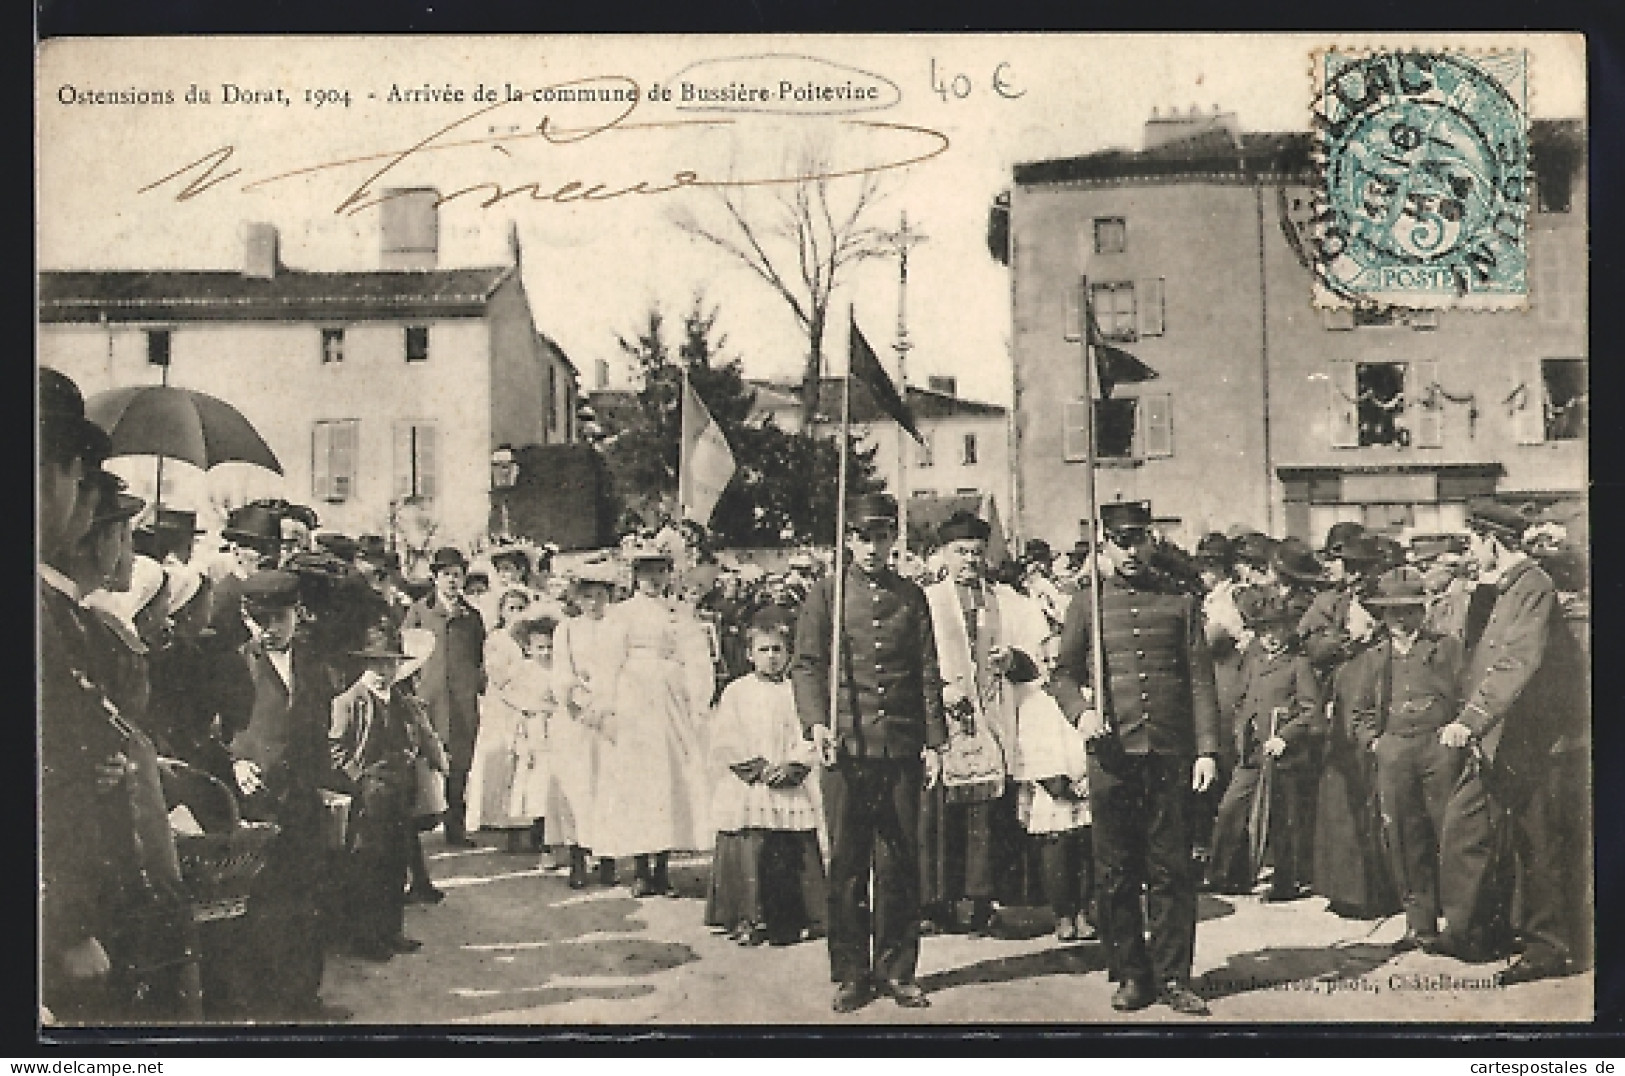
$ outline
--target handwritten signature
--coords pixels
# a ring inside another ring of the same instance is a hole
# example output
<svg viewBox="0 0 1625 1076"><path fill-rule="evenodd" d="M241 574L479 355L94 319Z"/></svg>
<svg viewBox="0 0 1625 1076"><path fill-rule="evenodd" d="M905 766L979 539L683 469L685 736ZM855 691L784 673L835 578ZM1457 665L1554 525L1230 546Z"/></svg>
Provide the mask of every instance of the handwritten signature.
<svg viewBox="0 0 1625 1076"><path fill-rule="evenodd" d="M504 153L511 143L537 139L550 146L574 144L614 134L688 128L727 128L737 121L728 119L628 122L643 97L639 84L626 76L607 75L569 80L542 89L555 91L609 83L630 91L625 107L606 122L575 128L560 128L548 114L531 131L479 137L455 137L473 122L518 102L497 102L475 110L406 147L318 163L257 178L247 178L239 190L246 192L300 177L371 167L365 178L336 203L334 214L352 215L395 196L376 192L373 185L412 159L491 146ZM756 187L838 179L899 169L928 161L949 149L950 138L940 131L908 124L851 119L840 123L874 132L897 133L925 140L925 146L911 153L885 156L880 162L845 168L815 166L796 174L772 174L748 178L708 176L697 168L677 168L667 177L645 179L623 186L572 178L561 183L534 181L507 187L493 180L478 182L438 197L437 206L460 198L481 195L479 207L488 208L510 198L526 196L532 201L560 204L609 201L631 195L659 195L686 188ZM232 165L238 151L235 145L223 145L139 188L136 193L148 193L170 184L179 184L173 200L186 202L244 174L243 169Z"/></svg>

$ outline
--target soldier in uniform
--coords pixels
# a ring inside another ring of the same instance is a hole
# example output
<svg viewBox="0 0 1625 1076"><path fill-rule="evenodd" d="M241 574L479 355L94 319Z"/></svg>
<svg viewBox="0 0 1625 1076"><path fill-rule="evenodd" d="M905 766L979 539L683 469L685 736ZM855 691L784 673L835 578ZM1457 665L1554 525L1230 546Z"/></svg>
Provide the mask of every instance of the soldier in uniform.
<svg viewBox="0 0 1625 1076"><path fill-rule="evenodd" d="M1065 713L1090 739L1088 774L1099 882L1100 925L1109 949L1111 971L1119 986L1111 1005L1122 1011L1141 1009L1159 1000L1183 1015L1205 1015L1208 1006L1190 987L1197 905L1189 814L1192 791L1205 792L1216 779L1219 723L1214 673L1202 626L1198 598L1155 590L1147 561L1153 548L1150 507L1144 501L1103 505L1101 515L1116 571L1102 580L1100 597L1106 697L1102 705L1091 696L1091 601L1082 593L1070 604L1061 640L1055 691ZM1149 918L1142 912L1142 889Z"/></svg>
<svg viewBox="0 0 1625 1076"><path fill-rule="evenodd" d="M831 634L835 623L835 576L823 577L813 587L798 618L792 681L799 716L824 758L823 797L830 842L828 941L832 980L839 984L833 1003L836 1012L856 1011L878 990L905 1007L926 1007L930 1001L914 980L919 948L919 813L922 788L940 780L941 752L947 741L940 673L930 611L923 590L889 568L889 553L898 536L896 501L885 494L869 494L855 501L846 538L852 561L845 567L836 722L830 729Z"/></svg>

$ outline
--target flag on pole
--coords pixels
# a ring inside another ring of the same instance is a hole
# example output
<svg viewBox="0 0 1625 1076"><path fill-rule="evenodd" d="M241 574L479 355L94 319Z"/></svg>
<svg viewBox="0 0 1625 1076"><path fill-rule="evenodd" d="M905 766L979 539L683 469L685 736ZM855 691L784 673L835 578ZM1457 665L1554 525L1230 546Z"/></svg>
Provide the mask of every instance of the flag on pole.
<svg viewBox="0 0 1625 1076"><path fill-rule="evenodd" d="M1088 303L1087 315L1089 342L1093 349L1101 398L1110 398L1114 385L1121 383L1136 383L1148 381L1159 377L1158 373L1132 354L1107 342L1094 316L1093 303Z"/></svg>
<svg viewBox="0 0 1625 1076"><path fill-rule="evenodd" d="M881 364L876 354L857 326L854 317L851 326L849 353L849 373L867 386L876 405L892 418L918 442L923 445L924 441L910 410Z"/></svg>
<svg viewBox="0 0 1625 1076"><path fill-rule="evenodd" d="M682 518L707 525L717 502L736 469L735 459L727 440L689 381L684 377L681 411L681 449L679 465L679 501Z"/></svg>

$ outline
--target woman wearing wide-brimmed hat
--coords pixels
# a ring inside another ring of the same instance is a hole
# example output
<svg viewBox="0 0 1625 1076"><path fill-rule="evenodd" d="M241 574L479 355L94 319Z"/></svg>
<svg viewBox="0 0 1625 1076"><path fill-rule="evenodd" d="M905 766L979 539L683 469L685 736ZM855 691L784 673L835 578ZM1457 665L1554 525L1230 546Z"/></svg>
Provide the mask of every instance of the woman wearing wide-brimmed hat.
<svg viewBox="0 0 1625 1076"><path fill-rule="evenodd" d="M604 751L592 835L594 851L603 858L635 858L633 892L636 896L672 892L666 865L669 851L709 847L713 837L707 817L710 782L705 779L705 726L714 685L712 663L702 624L666 597L672 566L670 553L641 545L627 551L634 582L633 595L611 611L607 654L613 673L607 746Z"/></svg>

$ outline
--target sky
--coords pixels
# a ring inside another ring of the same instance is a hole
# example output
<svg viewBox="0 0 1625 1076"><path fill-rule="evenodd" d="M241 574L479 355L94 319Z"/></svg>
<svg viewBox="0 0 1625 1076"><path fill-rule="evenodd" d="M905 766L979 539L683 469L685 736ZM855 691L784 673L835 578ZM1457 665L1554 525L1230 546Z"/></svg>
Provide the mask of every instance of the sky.
<svg viewBox="0 0 1625 1076"><path fill-rule="evenodd" d="M901 214L929 238L909 255L909 381L953 375L962 396L1009 403L1010 280L986 249L987 210L1018 162L1136 147L1152 109L1234 112L1244 130L1307 130L1315 49L1406 46L1528 49L1533 117L1584 118L1584 40L1574 35L1359 35L965 35L786 37L561 37L62 40L43 44L37 68L38 265L46 269L228 269L240 266L244 222L277 224L284 264L309 270L376 269L378 210L368 196L389 186L434 185L444 194L491 182L522 193L483 207L491 186L441 207L441 266L505 264L510 221L520 237L526 289L538 328L560 343L589 386L597 359L625 369L616 338L634 333L654 303L677 316L698 292L719 311L718 327L750 377L798 378L807 342L786 304L747 269L675 226L682 215L718 222L717 188L686 187L590 202L567 200L597 182L606 190L671 187L678 171L704 182L788 177L805 146L821 146L838 171L874 170L884 195L867 222L895 230ZM848 306L888 363L899 301L895 258L857 264L833 299L839 325ZM634 84L642 97L635 105L506 99L509 90L625 88ZM680 100L681 85L766 92L768 98L701 110ZM739 188L758 211L782 185ZM831 180L833 200L850 199L861 179ZM832 87L832 100L796 100L805 84ZM825 345L838 373L845 340L832 332ZM571 182L563 201L530 199L526 183L550 195ZM187 103L191 87L209 92L209 103ZM672 89L672 101L649 99L655 85ZM201 179L228 146L231 157Z"/></svg>

